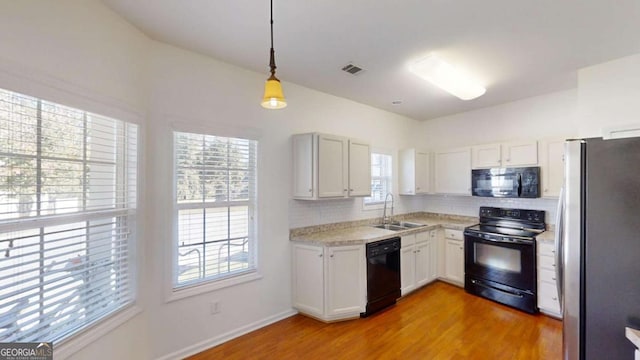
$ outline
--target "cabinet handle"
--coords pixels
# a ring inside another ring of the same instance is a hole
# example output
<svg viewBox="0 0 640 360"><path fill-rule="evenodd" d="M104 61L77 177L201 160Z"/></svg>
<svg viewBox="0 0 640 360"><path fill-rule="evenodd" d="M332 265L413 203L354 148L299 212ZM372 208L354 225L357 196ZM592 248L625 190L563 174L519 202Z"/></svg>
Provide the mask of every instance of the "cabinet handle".
<svg viewBox="0 0 640 360"><path fill-rule="evenodd" d="M555 281L556 279L557 278L553 277L552 280Z"/></svg>
<svg viewBox="0 0 640 360"><path fill-rule="evenodd" d="M460 249L463 250L463 247L461 245Z"/></svg>
<svg viewBox="0 0 640 360"><path fill-rule="evenodd" d="M331 254L330 257L333 258L334 256L334 254Z"/></svg>
<svg viewBox="0 0 640 360"><path fill-rule="evenodd" d="M552 301L553 299L554 301L559 299L556 298L558 297L552 297Z"/></svg>
<svg viewBox="0 0 640 360"><path fill-rule="evenodd" d="M548 189L544 189L544 192L547 193L548 191Z"/></svg>
<svg viewBox="0 0 640 360"><path fill-rule="evenodd" d="M319 258L323 257L323 254L319 254L318 257L321 257Z"/></svg>
<svg viewBox="0 0 640 360"><path fill-rule="evenodd" d="M342 190L345 192L346 192L349 190L347 189Z"/></svg>
<svg viewBox="0 0 640 360"><path fill-rule="evenodd" d="M352 192L355 190L353 189L348 190Z"/></svg>
<svg viewBox="0 0 640 360"><path fill-rule="evenodd" d="M418 187L415 189L420 190L420 187Z"/></svg>
<svg viewBox="0 0 640 360"><path fill-rule="evenodd" d="M510 159L506 159L506 162L510 162Z"/></svg>
<svg viewBox="0 0 640 360"><path fill-rule="evenodd" d="M312 192L313 192L313 188L312 190L311 188L307 191Z"/></svg>

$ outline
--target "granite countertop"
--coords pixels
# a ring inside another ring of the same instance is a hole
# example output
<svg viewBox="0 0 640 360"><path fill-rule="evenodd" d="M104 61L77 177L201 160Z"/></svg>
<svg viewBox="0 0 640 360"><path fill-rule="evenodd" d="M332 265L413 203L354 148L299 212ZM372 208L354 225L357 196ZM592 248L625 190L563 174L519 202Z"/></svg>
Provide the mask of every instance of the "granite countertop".
<svg viewBox="0 0 640 360"><path fill-rule="evenodd" d="M631 328L630 327L626 327L625 332L627 338L633 343L636 348L640 349L640 330Z"/></svg>
<svg viewBox="0 0 640 360"><path fill-rule="evenodd" d="M400 220L423 224L427 226L399 231L395 231L376 228L371 226L380 223L373 220L366 220L342 223L321 225L306 228L292 229L290 232L290 241L302 242L333 246L342 245L351 245L364 244L393 237L408 235L440 228L441 227L458 230L464 230L465 227L473 225L477 223L477 218L456 216L449 216L427 213L414 213L394 218L394 220Z"/></svg>

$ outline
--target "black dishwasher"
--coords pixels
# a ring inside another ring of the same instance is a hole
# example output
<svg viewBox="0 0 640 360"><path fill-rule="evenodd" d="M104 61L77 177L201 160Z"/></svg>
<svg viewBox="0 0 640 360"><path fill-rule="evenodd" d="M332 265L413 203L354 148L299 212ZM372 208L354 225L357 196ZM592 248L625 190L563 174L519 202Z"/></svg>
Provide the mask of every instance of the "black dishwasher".
<svg viewBox="0 0 640 360"><path fill-rule="evenodd" d="M367 274L367 302L365 312L360 315L365 317L375 312L394 304L401 294L400 255L400 236L366 244Z"/></svg>

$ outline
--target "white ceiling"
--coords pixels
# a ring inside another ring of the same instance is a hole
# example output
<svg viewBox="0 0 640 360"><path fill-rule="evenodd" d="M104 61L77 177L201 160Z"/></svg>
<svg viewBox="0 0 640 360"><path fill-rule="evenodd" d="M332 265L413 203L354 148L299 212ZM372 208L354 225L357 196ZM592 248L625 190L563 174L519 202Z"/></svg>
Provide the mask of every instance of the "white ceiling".
<svg viewBox="0 0 640 360"><path fill-rule="evenodd" d="M640 52L640 0L427 0L274 0L274 41L278 77L285 82L291 82L421 120L429 119L574 87L577 69ZM154 39L198 52L249 69L268 74L269 48L269 0L103 0L107 5ZM486 95L470 101L460 100L414 76L407 69L407 62L432 52L486 83ZM340 70L349 61L367 70L354 77ZM402 105L391 105L394 100L402 100Z"/></svg>

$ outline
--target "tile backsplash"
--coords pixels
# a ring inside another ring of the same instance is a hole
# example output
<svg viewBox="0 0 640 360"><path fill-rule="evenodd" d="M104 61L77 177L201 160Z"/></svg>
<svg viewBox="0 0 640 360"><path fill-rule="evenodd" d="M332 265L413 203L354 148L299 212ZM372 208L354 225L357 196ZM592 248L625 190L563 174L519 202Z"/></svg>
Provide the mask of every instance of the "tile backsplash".
<svg viewBox="0 0 640 360"><path fill-rule="evenodd" d="M507 199L464 196L428 195L418 196L400 196L396 195L394 203L394 213L399 214L422 211L454 215L473 216L478 216L479 206L492 206L497 207L542 210L546 212L545 223L550 224L555 223L555 218L557 199ZM382 216L382 209L370 210L363 210L362 198L342 199L311 201L289 200L289 228L295 228L348 221L368 219Z"/></svg>

